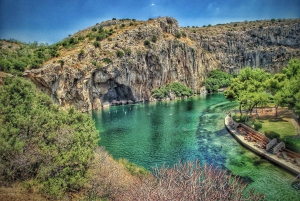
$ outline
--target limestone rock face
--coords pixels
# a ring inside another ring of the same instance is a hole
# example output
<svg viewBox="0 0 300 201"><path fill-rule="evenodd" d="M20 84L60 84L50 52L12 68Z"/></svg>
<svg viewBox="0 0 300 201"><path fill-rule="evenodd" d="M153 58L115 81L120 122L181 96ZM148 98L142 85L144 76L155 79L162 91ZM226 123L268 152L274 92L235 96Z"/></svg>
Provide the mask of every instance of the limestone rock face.
<svg viewBox="0 0 300 201"><path fill-rule="evenodd" d="M199 41L201 43L201 47L210 53L212 57L220 62L220 67L229 72L239 72L240 69L246 66L249 66L253 68L257 67L262 68L272 73L281 71L282 68L286 66L287 62L292 58L300 56L300 20L295 20L293 21L288 21L286 25L283 23L275 25L269 25L263 28L262 26L238 31L224 31L223 33L219 33L215 35L205 35L199 38L199 35L191 35L195 41Z"/></svg>
<svg viewBox="0 0 300 201"><path fill-rule="evenodd" d="M125 104L151 99L151 90L173 82L179 82L191 88L196 94L205 91L200 84L211 70L221 68L229 72L238 72L243 66L260 67L265 68L271 72L278 71L285 65L290 58L299 54L299 22L285 27L273 27L262 29L251 29L237 32L219 33L215 35L199 33L194 33L189 29L180 28L177 21L172 18L166 17L143 22L136 22L132 24L128 21L122 21L114 20L103 22L96 26L109 30L117 30L108 38L102 40L100 48L93 45L94 40L85 39L72 49L62 51L60 57L46 62L42 68L26 71L24 75L30 77L44 91L50 95L55 102L66 108L73 106L83 112L113 104ZM73 35L77 37L87 33L92 27ZM60 60L65 62L58 62Z"/></svg>

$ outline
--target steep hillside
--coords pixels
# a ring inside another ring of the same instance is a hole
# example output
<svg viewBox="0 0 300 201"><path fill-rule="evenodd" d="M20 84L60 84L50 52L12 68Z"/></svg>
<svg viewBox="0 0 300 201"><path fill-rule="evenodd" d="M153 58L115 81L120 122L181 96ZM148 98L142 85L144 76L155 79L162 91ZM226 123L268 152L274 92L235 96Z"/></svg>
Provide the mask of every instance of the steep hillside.
<svg viewBox="0 0 300 201"><path fill-rule="evenodd" d="M247 22L218 25L213 27L191 28L188 29L191 34L188 34L192 40L199 42L202 48L210 53L214 59L219 61L221 69L231 72L237 72L242 68L246 66L255 67L260 67L272 73L280 71L287 63L291 58L300 57L300 19L296 20L279 20Z"/></svg>
<svg viewBox="0 0 300 201"><path fill-rule="evenodd" d="M222 69L229 72L237 72L245 66L260 67L272 72L280 71L290 58L299 56L300 43L299 38L300 20L290 20L270 22L264 21L252 23L248 22L197 28L180 28L177 21L172 18L166 17L152 20L145 22L133 20L110 20L81 31L57 44L60 56L49 60L39 69L25 71L24 75L29 77L33 80L46 92L50 95L54 101L65 107L73 106L82 111L87 111L107 105L141 101L150 99L152 90L176 81L189 87L196 93L201 93L201 83L212 69Z"/></svg>

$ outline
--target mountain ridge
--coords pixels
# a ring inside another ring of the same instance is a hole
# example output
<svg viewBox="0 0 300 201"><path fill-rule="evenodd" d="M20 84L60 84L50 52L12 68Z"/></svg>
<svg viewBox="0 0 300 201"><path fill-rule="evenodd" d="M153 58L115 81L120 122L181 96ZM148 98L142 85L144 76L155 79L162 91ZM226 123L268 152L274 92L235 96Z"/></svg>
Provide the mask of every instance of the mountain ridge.
<svg viewBox="0 0 300 201"><path fill-rule="evenodd" d="M200 93L204 90L201 84L211 70L218 69L231 73L236 73L245 66L259 67L271 72L279 72L287 63L289 59L300 56L300 42L299 37L300 23L299 19L279 21L267 21L235 23L198 28L194 27L180 28L176 19L169 17L151 19L145 22L133 20L111 20L100 23L79 32L61 42L60 47L60 56L51 59L44 63L42 68L25 71L23 75L29 77L51 96L54 101L64 107L74 107L82 111L87 111L100 108L107 105L127 103L150 100L152 90L173 82L179 82L189 87L196 93Z"/></svg>

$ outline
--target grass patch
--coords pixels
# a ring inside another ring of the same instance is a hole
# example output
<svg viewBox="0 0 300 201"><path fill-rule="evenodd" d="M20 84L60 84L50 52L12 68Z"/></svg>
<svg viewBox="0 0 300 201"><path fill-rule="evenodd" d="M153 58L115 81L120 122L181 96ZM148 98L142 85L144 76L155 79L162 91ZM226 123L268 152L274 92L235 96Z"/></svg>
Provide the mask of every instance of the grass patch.
<svg viewBox="0 0 300 201"><path fill-rule="evenodd" d="M125 167L125 168L131 175L136 176L142 178L140 177L148 176L150 174L148 170L143 167L137 166L136 164L132 163L125 159L122 158L117 161Z"/></svg>
<svg viewBox="0 0 300 201"><path fill-rule="evenodd" d="M255 121L262 123L262 128L258 130L262 133L263 133L266 131L273 131L279 134L280 136L280 138L284 138L292 136L296 135L295 134L295 129L290 119L284 118L280 119L282 118L275 119L257 119L253 122L257 122Z"/></svg>
<svg viewBox="0 0 300 201"><path fill-rule="evenodd" d="M291 123L291 119L285 118L274 118L270 119L257 119L253 121L254 120L250 119L254 122L259 122L262 124L262 128L258 130L260 131L258 132L265 133L265 131L272 131L278 134L279 134L279 139L284 142L285 142L287 148L293 151L300 153L300 136L295 136L295 129L292 122ZM252 126L253 128L253 123Z"/></svg>

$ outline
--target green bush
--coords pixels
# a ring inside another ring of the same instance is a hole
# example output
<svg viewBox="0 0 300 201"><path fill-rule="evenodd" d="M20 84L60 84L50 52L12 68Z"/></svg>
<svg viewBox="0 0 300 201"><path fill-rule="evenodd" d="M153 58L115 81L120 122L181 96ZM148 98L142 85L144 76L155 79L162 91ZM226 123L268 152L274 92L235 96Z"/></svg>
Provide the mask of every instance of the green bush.
<svg viewBox="0 0 300 201"><path fill-rule="evenodd" d="M96 47L94 48L100 48L100 43L97 41L96 41L92 44Z"/></svg>
<svg viewBox="0 0 300 201"><path fill-rule="evenodd" d="M266 137L268 137L270 139L274 139L275 138L279 139L280 138L280 134L277 133L273 131L265 131L264 133Z"/></svg>
<svg viewBox="0 0 300 201"><path fill-rule="evenodd" d="M294 142L296 141L295 140L291 138L286 138L284 141L285 144L287 149L291 150L295 152L300 153L300 147L296 145L298 144Z"/></svg>
<svg viewBox="0 0 300 201"><path fill-rule="evenodd" d="M203 83L206 88L206 89L209 93L216 92L218 91L220 87L226 87L230 85L231 83L232 76L230 74L223 72L220 70L214 70L209 73L208 77Z"/></svg>
<svg viewBox="0 0 300 201"><path fill-rule="evenodd" d="M11 182L15 181L36 180L40 190L52 197L62 197L67 192L71 192L78 191L87 181L87 170L93 158L93 151L97 144L97 137L98 133L90 116L81 113L72 108L68 111L61 110L58 106L53 104L51 99L48 96L37 90L34 84L21 78L6 77L3 84L0 88L0 117L1 121L0 134L0 176L2 181Z"/></svg>
<svg viewBox="0 0 300 201"><path fill-rule="evenodd" d="M254 122L254 129L257 131L262 128L262 123L258 122Z"/></svg>
<svg viewBox="0 0 300 201"><path fill-rule="evenodd" d="M116 53L117 57L121 58L125 55L124 54L121 50L117 50Z"/></svg>
<svg viewBox="0 0 300 201"><path fill-rule="evenodd" d="M149 40L145 40L144 43L145 46L149 46L150 44Z"/></svg>
<svg viewBox="0 0 300 201"><path fill-rule="evenodd" d="M240 122L245 122L247 115L243 114L244 115L240 116Z"/></svg>
<svg viewBox="0 0 300 201"><path fill-rule="evenodd" d="M104 58L103 61L104 62L108 64L112 62L111 59L107 58Z"/></svg>
<svg viewBox="0 0 300 201"><path fill-rule="evenodd" d="M185 86L184 85L177 82L172 82L174 83L168 84L166 86L159 89L153 89L152 92L152 97L156 98L157 99L162 99L166 97L170 96L170 92L172 92L174 93L176 97L191 96L193 93L193 91L189 88Z"/></svg>
<svg viewBox="0 0 300 201"><path fill-rule="evenodd" d="M151 41L154 43L156 43L157 39L157 36L155 35L153 35Z"/></svg>
<svg viewBox="0 0 300 201"><path fill-rule="evenodd" d="M179 32L178 31L175 35L175 37L179 39L180 37L181 39L181 33Z"/></svg>
<svg viewBox="0 0 300 201"><path fill-rule="evenodd" d="M126 159L119 159L118 162L122 164L129 173L134 176L141 177L148 176L150 174L148 170L143 167L138 166L135 164L130 162Z"/></svg>

